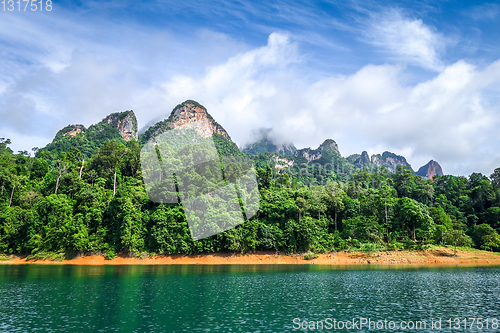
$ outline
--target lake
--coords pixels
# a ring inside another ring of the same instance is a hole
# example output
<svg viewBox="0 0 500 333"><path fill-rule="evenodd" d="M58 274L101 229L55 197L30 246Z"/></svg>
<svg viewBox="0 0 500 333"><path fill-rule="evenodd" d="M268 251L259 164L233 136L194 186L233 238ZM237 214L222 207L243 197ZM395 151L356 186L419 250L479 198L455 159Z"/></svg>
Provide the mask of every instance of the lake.
<svg viewBox="0 0 500 333"><path fill-rule="evenodd" d="M0 332L267 332L318 331L395 332L498 332L498 320L500 316L500 267L423 268L406 267L389 269L375 266L261 265L175 266L87 266L65 265L0 265Z"/></svg>

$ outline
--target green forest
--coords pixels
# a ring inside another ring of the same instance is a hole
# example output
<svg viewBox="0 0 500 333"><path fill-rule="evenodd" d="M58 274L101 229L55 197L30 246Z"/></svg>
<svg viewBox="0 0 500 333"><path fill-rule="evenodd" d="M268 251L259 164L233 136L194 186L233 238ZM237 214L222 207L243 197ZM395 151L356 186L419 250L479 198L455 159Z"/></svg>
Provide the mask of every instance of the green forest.
<svg viewBox="0 0 500 333"><path fill-rule="evenodd" d="M274 251L284 253L327 253L331 251L421 249L434 245L467 246L494 251L500 246L500 167L489 176L474 172L468 177L445 175L429 180L416 175L408 168L400 166L394 174L384 169L347 171L343 168L322 173L304 161L302 169L277 168L274 158L284 155L271 154L247 155L240 152L234 143L215 133L213 137L220 156L246 156L254 161L261 206L253 217L236 227L210 237L194 241L191 236L182 203L155 203L148 199L141 169L141 144L134 140L126 142L112 135L96 137L93 144L85 140L79 145L60 137L44 149L37 150L34 158L26 151L15 153L9 148L10 139L0 139L0 253L52 259L70 258L78 254L103 254L110 260L120 253L131 256L144 256L156 254L188 254L223 251L237 253L256 251ZM339 166L346 162L339 158ZM72 141L84 139L77 136Z"/></svg>

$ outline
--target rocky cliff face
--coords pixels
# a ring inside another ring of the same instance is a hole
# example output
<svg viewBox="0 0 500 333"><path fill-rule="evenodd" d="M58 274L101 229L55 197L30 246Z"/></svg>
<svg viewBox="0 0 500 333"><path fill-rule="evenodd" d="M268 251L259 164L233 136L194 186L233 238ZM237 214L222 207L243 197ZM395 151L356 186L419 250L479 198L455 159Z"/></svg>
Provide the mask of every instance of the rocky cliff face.
<svg viewBox="0 0 500 333"><path fill-rule="evenodd" d="M277 152L277 153L290 156L294 154L297 149L296 148L293 144L285 144L271 143L273 144L275 148L275 152Z"/></svg>
<svg viewBox="0 0 500 333"><path fill-rule="evenodd" d="M294 165L294 161L290 159L286 158L282 158L278 156L274 156L275 166L276 169L282 169L286 168L291 167Z"/></svg>
<svg viewBox="0 0 500 333"><path fill-rule="evenodd" d="M168 119L158 122L141 135L140 142L144 143L151 138L156 136L168 130L173 129L187 128L194 129L201 136L205 138L211 136L215 133L219 134L229 140L231 140L230 136L224 128L213 119L204 107L195 101L187 100L174 108Z"/></svg>
<svg viewBox="0 0 500 333"><path fill-rule="evenodd" d="M219 134L231 140L229 135L222 126L215 122L204 107L193 101L186 101L176 107L173 111L167 124L173 129L182 128L190 128L196 130L199 135L205 138L212 136L213 132Z"/></svg>
<svg viewBox="0 0 500 333"><path fill-rule="evenodd" d="M339 154L340 154L340 152L337 144L334 140L330 139L326 139L319 147L318 150L322 151L328 151L335 152Z"/></svg>
<svg viewBox="0 0 500 333"><path fill-rule="evenodd" d="M310 148L306 148L298 150L294 153L294 157L303 157L309 162L320 159L323 155L327 154L336 153L340 154L339 148L335 141L331 139L327 139L316 149L314 150Z"/></svg>
<svg viewBox="0 0 500 333"><path fill-rule="evenodd" d="M75 124L77 125L69 125L64 128L57 133L56 136L56 137L62 135L62 136L66 135L75 136L79 133L85 132L86 130L85 126L80 124Z"/></svg>
<svg viewBox="0 0 500 333"><path fill-rule="evenodd" d="M414 174L424 177L428 178L432 180L436 175L443 176L443 172L441 167L437 161L431 160L425 165L419 168L419 170Z"/></svg>
<svg viewBox="0 0 500 333"><path fill-rule="evenodd" d="M385 151L382 155L378 154L374 155L371 156L371 162L377 166L381 167L383 166L387 168L390 172L395 172L397 167L397 166L401 165L409 167L412 171L411 166L406 160L403 156L397 155L393 153Z"/></svg>
<svg viewBox="0 0 500 333"><path fill-rule="evenodd" d="M363 151L361 155L355 159L352 163L357 167L362 169L365 168L370 167L372 163L368 154L366 151Z"/></svg>
<svg viewBox="0 0 500 333"><path fill-rule="evenodd" d="M106 123L111 124L117 128L121 136L124 140L129 141L132 139L138 140L137 129L137 120L135 115L133 111L124 111L126 112L115 113L108 115L102 122Z"/></svg>
<svg viewBox="0 0 500 333"><path fill-rule="evenodd" d="M319 159L322 157L321 151L319 150L314 150L310 148L303 148L305 149L300 149L295 152L294 156L297 157L302 157L306 159L309 162Z"/></svg>

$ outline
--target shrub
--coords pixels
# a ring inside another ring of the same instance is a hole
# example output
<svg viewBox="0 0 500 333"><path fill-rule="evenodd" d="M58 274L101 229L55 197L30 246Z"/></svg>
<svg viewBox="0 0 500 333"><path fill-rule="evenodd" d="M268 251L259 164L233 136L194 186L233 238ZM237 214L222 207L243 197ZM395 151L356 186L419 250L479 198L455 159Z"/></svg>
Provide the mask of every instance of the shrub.
<svg viewBox="0 0 500 333"><path fill-rule="evenodd" d="M310 260L318 258L319 255L314 253L306 253L308 254L304 255L303 259L306 260Z"/></svg>
<svg viewBox="0 0 500 333"><path fill-rule="evenodd" d="M113 250L108 250L106 253L105 259L108 260L112 260L116 258L117 256L116 252Z"/></svg>

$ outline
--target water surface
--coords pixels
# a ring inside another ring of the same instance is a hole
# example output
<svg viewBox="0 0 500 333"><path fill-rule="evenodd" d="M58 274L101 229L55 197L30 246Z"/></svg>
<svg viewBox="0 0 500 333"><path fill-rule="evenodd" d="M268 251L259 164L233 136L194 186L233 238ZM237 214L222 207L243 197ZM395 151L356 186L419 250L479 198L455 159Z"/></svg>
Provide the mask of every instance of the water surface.
<svg viewBox="0 0 500 333"><path fill-rule="evenodd" d="M262 265L170 266L87 266L64 265L0 265L0 332L290 332L301 323L301 328L294 331L314 331L309 328L329 318L345 322L365 318L393 321L398 325L403 321L426 321L426 329L396 330L368 328L349 330L363 332L399 332L403 331L424 332L499 332L491 326L493 317L500 319L500 268L416 268L384 269L371 266ZM466 331L462 320L458 329L449 329L447 319L483 318L483 329L468 321ZM442 330L431 329L431 320L442 319ZM489 329L485 327L485 318L489 318ZM336 331L323 326L323 331Z"/></svg>

